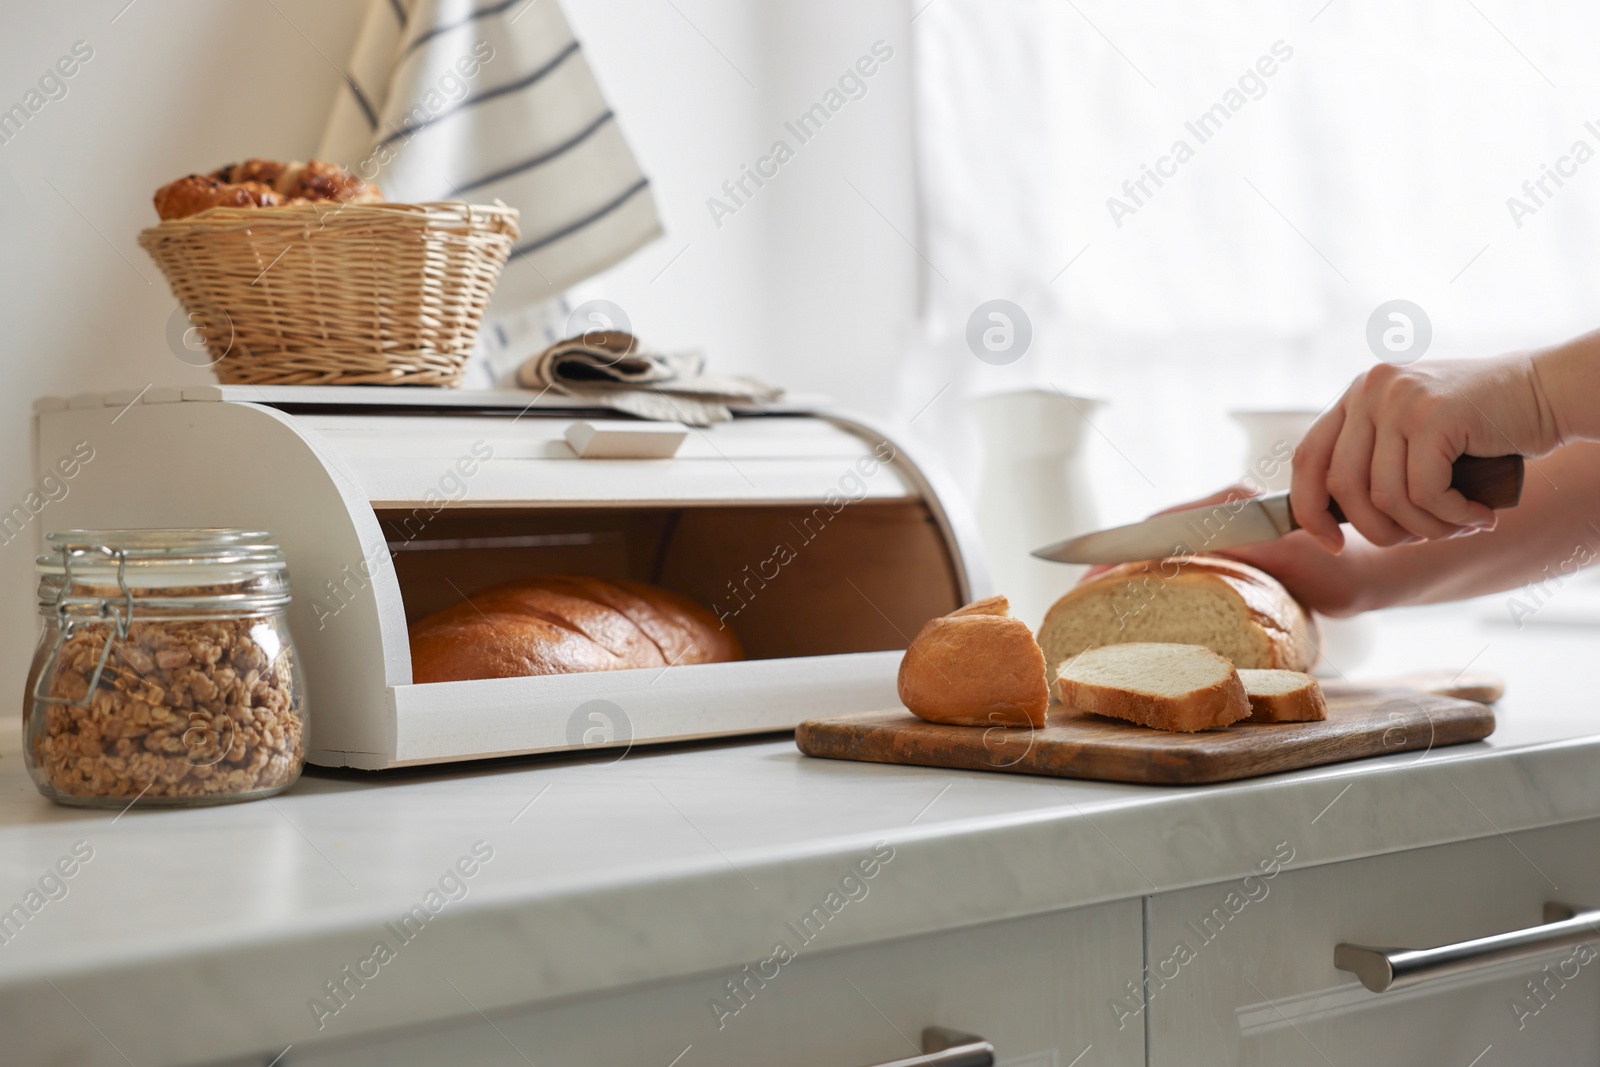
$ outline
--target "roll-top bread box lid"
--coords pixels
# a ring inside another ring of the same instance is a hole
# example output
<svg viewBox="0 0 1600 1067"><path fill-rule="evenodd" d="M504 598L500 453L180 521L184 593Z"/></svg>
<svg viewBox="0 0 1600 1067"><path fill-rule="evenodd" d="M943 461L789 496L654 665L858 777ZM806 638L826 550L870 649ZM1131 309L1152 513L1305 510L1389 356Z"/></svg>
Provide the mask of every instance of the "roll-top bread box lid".
<svg viewBox="0 0 1600 1067"><path fill-rule="evenodd" d="M477 392L409 387L201 386L43 399L35 404L35 457L41 476L67 455L79 458L64 493L35 521L42 528L238 527L274 530L288 559L294 596L289 620L306 671L310 762L370 769L577 749L613 749L608 759L637 744L790 729L807 716L895 706L899 655L925 620L988 592L965 513L897 443L863 420L803 402L736 409L734 420L705 429L641 421L526 392ZM745 657L737 661L415 684L407 627L500 584L536 575L578 575L658 586L696 602L734 633Z"/></svg>

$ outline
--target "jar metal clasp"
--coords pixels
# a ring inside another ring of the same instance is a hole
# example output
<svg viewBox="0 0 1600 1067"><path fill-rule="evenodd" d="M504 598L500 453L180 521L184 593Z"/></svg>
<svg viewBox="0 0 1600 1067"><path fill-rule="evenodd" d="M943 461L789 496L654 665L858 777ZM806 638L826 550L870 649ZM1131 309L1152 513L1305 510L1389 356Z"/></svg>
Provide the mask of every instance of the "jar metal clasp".
<svg viewBox="0 0 1600 1067"><path fill-rule="evenodd" d="M101 546L79 549L64 545L59 549L63 562L63 580L54 603L57 625L56 639L35 680L33 699L40 703L81 708L89 706L106 667L114 642L127 638L134 614L134 598L127 584L125 571L127 555L125 550ZM61 649L85 621L111 620L112 633L108 634L98 662L88 682L85 696L80 700L50 696L48 691L52 683ZM97 612L91 618L72 612L69 605L74 590L73 559L91 554L103 555L117 560L117 581L121 596L115 600L111 598L100 598Z"/></svg>

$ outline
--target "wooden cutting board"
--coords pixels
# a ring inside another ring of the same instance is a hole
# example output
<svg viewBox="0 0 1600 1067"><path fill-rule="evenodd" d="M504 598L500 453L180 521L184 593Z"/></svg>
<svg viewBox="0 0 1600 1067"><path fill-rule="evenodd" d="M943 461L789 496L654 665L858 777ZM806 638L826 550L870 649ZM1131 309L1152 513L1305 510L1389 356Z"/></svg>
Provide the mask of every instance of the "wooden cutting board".
<svg viewBox="0 0 1600 1067"><path fill-rule="evenodd" d="M1053 705L1044 728L950 726L926 722L901 709L808 720L798 726L795 741L803 753L818 757L1141 783L1178 785L1220 782L1405 751L1419 752L1482 739L1494 732L1494 712L1480 700L1496 700L1504 688L1492 675L1451 676L1441 671L1376 683L1324 685L1329 717L1322 722L1269 724L1241 723L1222 729L1189 734L1162 732Z"/></svg>

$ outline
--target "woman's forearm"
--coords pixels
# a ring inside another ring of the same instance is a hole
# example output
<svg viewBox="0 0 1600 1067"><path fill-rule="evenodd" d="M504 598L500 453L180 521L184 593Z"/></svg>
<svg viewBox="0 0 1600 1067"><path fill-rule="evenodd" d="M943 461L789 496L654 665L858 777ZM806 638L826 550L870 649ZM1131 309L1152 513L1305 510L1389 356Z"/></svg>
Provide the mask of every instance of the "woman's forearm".
<svg viewBox="0 0 1600 1067"><path fill-rule="evenodd" d="M1533 377L1543 417L1548 417L1553 424L1557 439L1564 443L1600 440L1600 330L1561 345L1535 353L1531 357Z"/></svg>
<svg viewBox="0 0 1600 1067"><path fill-rule="evenodd" d="M1537 584L1546 589L1600 558L1600 444L1585 441L1564 447L1543 460L1529 461L1521 505L1499 512L1496 529L1468 537L1376 549L1369 545L1352 546L1348 551L1359 551L1364 573L1362 610L1395 605L1430 603L1472 597Z"/></svg>

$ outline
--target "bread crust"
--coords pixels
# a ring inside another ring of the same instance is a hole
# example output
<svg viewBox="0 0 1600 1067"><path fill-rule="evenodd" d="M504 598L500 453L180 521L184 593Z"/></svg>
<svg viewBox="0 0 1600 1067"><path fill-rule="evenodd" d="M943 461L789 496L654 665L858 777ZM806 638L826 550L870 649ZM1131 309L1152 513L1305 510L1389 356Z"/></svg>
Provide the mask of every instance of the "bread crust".
<svg viewBox="0 0 1600 1067"><path fill-rule="evenodd" d="M667 663L675 665L734 661L744 657L741 644L732 630L691 599L658 586L624 580L611 581L585 576L548 575L527 580L547 589L569 592L595 601L623 614L651 640Z"/></svg>
<svg viewBox="0 0 1600 1067"><path fill-rule="evenodd" d="M904 705L919 717L932 722L976 726L1044 726L1049 695L1043 655L1026 624L1009 616L1009 604L1005 597L991 597L929 621L911 643L900 665L897 690Z"/></svg>
<svg viewBox="0 0 1600 1067"><path fill-rule="evenodd" d="M1056 687L1062 703L1077 710L1124 719L1147 727L1174 732L1193 732L1225 726L1251 716L1251 705L1240 677L1226 658L1201 646L1185 646L1216 659L1219 671L1225 671L1217 682L1175 696L1076 679L1069 673L1058 675ZM1070 672L1072 666L1071 662L1062 665L1062 670ZM1138 642L1120 647L1138 647Z"/></svg>
<svg viewBox="0 0 1600 1067"><path fill-rule="evenodd" d="M446 618L432 616L413 627L410 640L413 682L422 683L612 670L628 667L620 658L578 632L549 621L517 613L491 612Z"/></svg>
<svg viewBox="0 0 1600 1067"><path fill-rule="evenodd" d="M1266 668L1308 671L1318 658L1315 620L1277 580L1258 568L1218 556L1190 556L1120 564L1081 583L1058 600L1046 613L1039 632L1039 644L1045 649L1053 680L1055 665L1081 652L1082 648L1055 647L1049 636L1063 617L1086 599L1119 594L1130 583L1159 583L1164 587L1207 587L1224 592L1245 608L1259 652L1234 663L1239 668ZM1140 610L1162 611L1158 593L1146 601L1139 601ZM1127 643L1119 631L1110 631L1097 644Z"/></svg>
<svg viewBox="0 0 1600 1067"><path fill-rule="evenodd" d="M539 575L474 593L468 601L421 619L409 628L414 683L582 672L742 660L743 652L735 634L719 625L710 612L679 594L641 583L613 582L585 576Z"/></svg>
<svg viewBox="0 0 1600 1067"><path fill-rule="evenodd" d="M658 646L627 616L594 599L550 588L544 584L518 583L473 594L471 602L451 608L468 621L480 612L527 616L579 633L627 665L643 667L667 665Z"/></svg>

